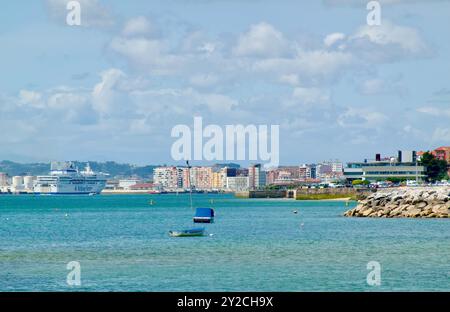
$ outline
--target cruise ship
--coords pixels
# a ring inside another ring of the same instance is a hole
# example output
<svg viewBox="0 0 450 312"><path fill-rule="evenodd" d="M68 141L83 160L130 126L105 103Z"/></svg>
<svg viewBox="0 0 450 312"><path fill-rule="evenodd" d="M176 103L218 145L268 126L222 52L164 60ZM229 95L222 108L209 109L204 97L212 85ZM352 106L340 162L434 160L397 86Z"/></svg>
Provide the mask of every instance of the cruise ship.
<svg viewBox="0 0 450 312"><path fill-rule="evenodd" d="M51 171L49 175L45 176L38 176L33 188L34 194L55 195L93 195L100 194L106 185L106 179L103 175L94 173L88 164L84 171L80 171L70 162L51 162Z"/></svg>

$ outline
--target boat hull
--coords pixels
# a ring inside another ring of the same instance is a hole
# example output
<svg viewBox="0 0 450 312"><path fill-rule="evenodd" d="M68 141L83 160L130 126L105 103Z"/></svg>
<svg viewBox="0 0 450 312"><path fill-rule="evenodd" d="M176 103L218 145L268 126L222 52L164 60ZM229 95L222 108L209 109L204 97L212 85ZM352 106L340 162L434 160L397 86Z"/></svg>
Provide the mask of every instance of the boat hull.
<svg viewBox="0 0 450 312"><path fill-rule="evenodd" d="M173 231L169 231L169 236L174 237L195 237L204 236L205 234L205 229L193 229L191 230Z"/></svg>
<svg viewBox="0 0 450 312"><path fill-rule="evenodd" d="M214 223L214 218L202 217L194 217L193 219L194 223Z"/></svg>

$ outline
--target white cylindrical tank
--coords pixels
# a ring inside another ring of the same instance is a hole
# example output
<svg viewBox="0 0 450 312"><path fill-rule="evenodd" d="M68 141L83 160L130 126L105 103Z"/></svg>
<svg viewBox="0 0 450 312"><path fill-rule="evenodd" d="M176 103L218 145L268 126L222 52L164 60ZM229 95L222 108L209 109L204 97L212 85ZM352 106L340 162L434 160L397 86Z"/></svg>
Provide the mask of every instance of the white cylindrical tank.
<svg viewBox="0 0 450 312"><path fill-rule="evenodd" d="M12 182L11 191L14 192L19 192L23 190L23 177L21 176L15 176L12 178Z"/></svg>
<svg viewBox="0 0 450 312"><path fill-rule="evenodd" d="M23 177L21 176L14 176L12 179L12 186L17 188L18 187L24 186L23 185Z"/></svg>
<svg viewBox="0 0 450 312"><path fill-rule="evenodd" d="M8 184L8 177L6 173L1 173L0 171L0 187L3 186L7 186Z"/></svg>
<svg viewBox="0 0 450 312"><path fill-rule="evenodd" d="M25 176L24 179L24 188L28 190L31 190L33 187L34 182L35 178L34 176Z"/></svg>

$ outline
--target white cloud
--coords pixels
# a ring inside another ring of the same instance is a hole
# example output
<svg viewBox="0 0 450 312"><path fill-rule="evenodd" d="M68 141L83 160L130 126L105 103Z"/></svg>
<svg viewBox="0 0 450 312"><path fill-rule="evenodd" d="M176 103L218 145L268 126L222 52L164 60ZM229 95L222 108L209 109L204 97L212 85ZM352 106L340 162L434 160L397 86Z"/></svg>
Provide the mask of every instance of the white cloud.
<svg viewBox="0 0 450 312"><path fill-rule="evenodd" d="M143 16L139 16L139 17L132 18L126 22L126 23L121 33L125 36L147 35L151 34L153 30L152 26L150 22L147 18Z"/></svg>
<svg viewBox="0 0 450 312"><path fill-rule="evenodd" d="M240 36L237 44L233 49L233 54L237 56L262 57L278 57L286 55L289 51L289 45L283 34L268 23L263 22L251 26L249 31Z"/></svg>
<svg viewBox="0 0 450 312"><path fill-rule="evenodd" d="M122 86L126 76L121 70L115 69L113 68L101 73L101 82L96 84L92 92L92 98L93 108L104 117L126 117L130 111L128 95L128 90L123 90Z"/></svg>
<svg viewBox="0 0 450 312"><path fill-rule="evenodd" d="M293 99L298 101L303 105L317 105L317 106L328 103L330 100L330 96L328 92L324 90L317 88L304 88L298 87L294 89L293 94Z"/></svg>
<svg viewBox="0 0 450 312"><path fill-rule="evenodd" d="M181 47L181 53L192 54L203 54L210 55L219 50L223 44L216 40L209 38L205 32L196 30L198 31L193 31L188 33L182 40Z"/></svg>
<svg viewBox="0 0 450 312"><path fill-rule="evenodd" d="M192 76L189 80L192 85L199 87L209 87L216 84L219 80L219 76L218 78L217 75L213 74L197 74Z"/></svg>
<svg viewBox="0 0 450 312"><path fill-rule="evenodd" d="M353 108L349 107L345 112L339 115L337 120L339 125L344 128L367 128L379 130L383 127L384 123L388 120L388 117L382 113L363 108Z"/></svg>
<svg viewBox="0 0 450 312"><path fill-rule="evenodd" d="M230 112L234 107L238 106L238 102L235 100L227 96L219 94L205 94L203 95L196 95L198 96L200 101L204 101L208 108L212 113L219 113Z"/></svg>
<svg viewBox="0 0 450 312"><path fill-rule="evenodd" d="M324 42L325 46L330 47L337 43L338 42L344 40L346 37L346 35L342 33L333 33L328 35L324 38Z"/></svg>
<svg viewBox="0 0 450 312"><path fill-rule="evenodd" d="M284 74L283 76L282 74L279 80L280 82L295 86L299 84L300 82L299 76L296 74Z"/></svg>
<svg viewBox="0 0 450 312"><path fill-rule="evenodd" d="M406 94L407 90L398 76L393 78L372 78L362 81L359 85L359 92L364 95L382 95L380 94L389 95L395 95L402 96Z"/></svg>
<svg viewBox="0 0 450 312"><path fill-rule="evenodd" d="M163 41L155 39L136 38L115 37L110 44L111 50L126 58L132 66L140 70L151 72L154 74L168 74L178 72L183 65L185 59L181 56L170 54L167 46Z"/></svg>
<svg viewBox="0 0 450 312"><path fill-rule="evenodd" d="M435 129L432 135L431 141L434 142L442 142L442 144L449 144L450 142L450 128L441 128L439 127Z"/></svg>
<svg viewBox="0 0 450 312"><path fill-rule="evenodd" d="M372 59L376 59L380 61L389 61L393 59L403 59L406 57L423 57L431 55L431 51L416 29L408 27L396 25L384 19L381 25L374 27L366 25L359 28L354 35L349 38L349 43L352 49L355 49L355 53L361 52L369 58L372 53Z"/></svg>
<svg viewBox="0 0 450 312"><path fill-rule="evenodd" d="M435 117L450 117L450 108L441 108L433 106L424 106L419 108L416 110L420 113L426 114Z"/></svg>
<svg viewBox="0 0 450 312"><path fill-rule="evenodd" d="M367 60L380 63L404 60L407 56L416 57L424 56L429 50L417 31L411 28L400 26L384 21L381 27L360 27L355 34L349 37L342 33L331 33L324 38L325 48L304 47L298 41L286 39L283 33L270 24L263 22L252 25L248 31L238 36L237 45L225 47L225 42L209 38L203 31L194 31L177 38L180 42L175 44L163 38L135 37L120 36L113 38L109 45L110 51L123 58L137 71L153 75L170 75L186 77L192 85L203 87L217 83L217 77L238 80L247 79L272 81L276 80L291 85L321 85L336 81L352 69L365 68ZM371 93L374 81L368 81L362 92ZM205 71L215 73L215 78L205 75ZM330 49L336 45L338 49Z"/></svg>
<svg viewBox="0 0 450 312"><path fill-rule="evenodd" d="M288 75L297 74L301 82L314 83L321 83L332 80L337 77L335 75L345 68L353 65L353 57L350 53L342 52L318 50L312 51L299 51L295 57L291 58L270 58L256 61L252 66L252 70L258 73L264 73L284 75Z"/></svg>
<svg viewBox="0 0 450 312"><path fill-rule="evenodd" d="M153 114L164 115L172 121L181 116L190 116L195 113L201 114L223 116L222 113L229 113L238 106L238 101L226 95L217 93L203 93L191 88L172 88L170 89L149 89L132 92L131 96L134 103L135 111L141 115Z"/></svg>
<svg viewBox="0 0 450 312"><path fill-rule="evenodd" d="M365 6L368 2L368 0L323 0L323 1L326 5L333 6L352 6L365 7ZM389 5L410 4L419 3L440 2L444 2L449 0L378 0L378 2L382 5Z"/></svg>
<svg viewBox="0 0 450 312"><path fill-rule="evenodd" d="M41 101L42 99L42 94L38 92L26 90L21 90L19 93L19 104L22 105L28 105L35 108L41 108L45 107L45 103Z"/></svg>

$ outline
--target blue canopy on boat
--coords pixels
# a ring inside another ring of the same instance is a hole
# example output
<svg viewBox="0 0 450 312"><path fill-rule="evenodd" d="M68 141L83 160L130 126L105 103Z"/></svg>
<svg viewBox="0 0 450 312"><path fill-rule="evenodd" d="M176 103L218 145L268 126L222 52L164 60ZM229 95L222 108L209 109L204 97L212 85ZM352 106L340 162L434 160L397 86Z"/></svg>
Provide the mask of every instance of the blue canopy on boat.
<svg viewBox="0 0 450 312"><path fill-rule="evenodd" d="M197 208L196 211L195 217L204 218L213 218L214 216L214 210L211 208Z"/></svg>

